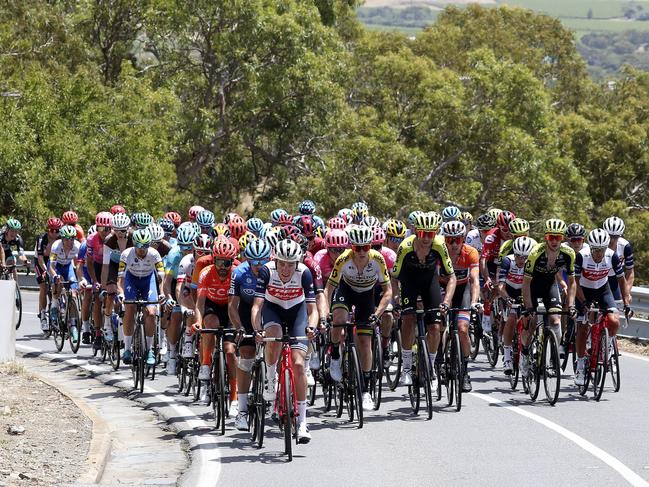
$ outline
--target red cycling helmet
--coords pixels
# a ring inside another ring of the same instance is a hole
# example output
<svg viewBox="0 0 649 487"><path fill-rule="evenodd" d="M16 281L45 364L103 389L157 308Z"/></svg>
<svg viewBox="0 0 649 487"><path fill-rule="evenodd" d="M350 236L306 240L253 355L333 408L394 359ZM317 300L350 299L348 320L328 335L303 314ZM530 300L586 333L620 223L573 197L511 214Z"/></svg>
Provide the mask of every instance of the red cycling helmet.
<svg viewBox="0 0 649 487"><path fill-rule="evenodd" d="M279 217L277 223L277 225L282 225L280 226L287 225L292 225L293 221L293 219L291 215L286 214L282 213Z"/></svg>
<svg viewBox="0 0 649 487"><path fill-rule="evenodd" d="M111 213L103 211L97 214L95 218L95 225L98 227L111 227L112 225L112 213Z"/></svg>
<svg viewBox="0 0 649 487"><path fill-rule="evenodd" d="M63 225L63 222L57 217L50 217L47 221L47 228L50 230L57 230L57 231L61 229Z"/></svg>
<svg viewBox="0 0 649 487"><path fill-rule="evenodd" d="M376 227L373 227L373 236L372 245L382 245L384 242L386 238L386 234L382 227L378 226L374 226Z"/></svg>
<svg viewBox="0 0 649 487"><path fill-rule="evenodd" d="M313 218L309 215L302 215L296 222L295 224L300 231L307 237L314 235L314 231Z"/></svg>
<svg viewBox="0 0 649 487"><path fill-rule="evenodd" d="M349 245L349 241L347 233L343 230L335 229L328 232L325 238L325 243L327 248L347 248Z"/></svg>
<svg viewBox="0 0 649 487"><path fill-rule="evenodd" d="M238 218L242 218L240 215L234 212L228 212L224 218L223 223L227 224L233 219Z"/></svg>
<svg viewBox="0 0 649 487"><path fill-rule="evenodd" d="M338 217L334 217L330 219L329 219L327 223L327 225L330 229L335 230L344 230L347 225L347 222L342 218Z"/></svg>
<svg viewBox="0 0 649 487"><path fill-rule="evenodd" d="M299 244L304 254L306 252L308 248L309 242L305 235L304 235L300 233L296 233L294 234L293 234L288 237Z"/></svg>
<svg viewBox="0 0 649 487"><path fill-rule="evenodd" d="M239 252L237 247L228 239L221 237L216 240L212 250L212 254L214 259L228 259L233 260L237 256Z"/></svg>
<svg viewBox="0 0 649 487"><path fill-rule="evenodd" d="M181 223L182 221L182 218L180 214L174 211L170 211L164 214L164 218L171 220L177 228Z"/></svg>
<svg viewBox="0 0 649 487"><path fill-rule="evenodd" d="M66 225L73 225L73 226L77 223L79 219L77 213L73 211L70 210L63 213L61 220Z"/></svg>
<svg viewBox="0 0 649 487"><path fill-rule="evenodd" d="M497 218L497 226L503 228L507 231L509 230L509 224L517 217L513 212L505 210L500 213Z"/></svg>
<svg viewBox="0 0 649 487"><path fill-rule="evenodd" d="M294 235L301 234L300 230L297 226L293 225L284 225L286 226L282 226L280 230L280 234L284 240L285 239L292 238Z"/></svg>
<svg viewBox="0 0 649 487"><path fill-rule="evenodd" d="M126 214L126 211L124 207L120 205L116 204L111 207L110 212L112 214Z"/></svg>
<svg viewBox="0 0 649 487"><path fill-rule="evenodd" d="M242 217L238 216L234 216L229 220L228 225L232 237L233 237L237 240L243 236L247 230L246 222Z"/></svg>
<svg viewBox="0 0 649 487"><path fill-rule="evenodd" d="M197 205L193 205L195 206L190 207L188 211L188 217L191 222L195 221L196 217L199 212L204 210L203 206Z"/></svg>

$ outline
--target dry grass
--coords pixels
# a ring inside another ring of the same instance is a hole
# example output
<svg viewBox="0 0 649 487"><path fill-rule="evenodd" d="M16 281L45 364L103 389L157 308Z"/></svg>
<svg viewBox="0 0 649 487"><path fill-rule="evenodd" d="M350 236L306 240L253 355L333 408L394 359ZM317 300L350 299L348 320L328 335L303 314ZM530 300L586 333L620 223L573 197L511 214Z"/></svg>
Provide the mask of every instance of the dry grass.
<svg viewBox="0 0 649 487"><path fill-rule="evenodd" d="M19 375L28 376L30 375L25 367L21 363L14 361L0 363L0 374L9 375Z"/></svg>

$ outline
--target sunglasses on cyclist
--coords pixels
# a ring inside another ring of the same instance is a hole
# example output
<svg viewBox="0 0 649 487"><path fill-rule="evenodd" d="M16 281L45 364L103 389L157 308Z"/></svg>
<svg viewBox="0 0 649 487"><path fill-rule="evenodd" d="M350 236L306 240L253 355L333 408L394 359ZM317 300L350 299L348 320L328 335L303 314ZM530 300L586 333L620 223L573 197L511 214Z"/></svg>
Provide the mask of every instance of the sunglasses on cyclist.
<svg viewBox="0 0 649 487"><path fill-rule="evenodd" d="M333 248L328 248L327 250L333 253L340 253L344 252L345 249L344 248L332 247Z"/></svg>
<svg viewBox="0 0 649 487"><path fill-rule="evenodd" d="M464 238L459 236L457 237L445 237L445 240L446 244L462 244L464 240Z"/></svg>
<svg viewBox="0 0 649 487"><path fill-rule="evenodd" d="M105 226L101 227L97 227L97 231L102 232L109 232L111 231L111 227Z"/></svg>
<svg viewBox="0 0 649 487"><path fill-rule="evenodd" d="M214 264L217 266L221 267L228 268L232 266L233 262L231 259L214 259Z"/></svg>
<svg viewBox="0 0 649 487"><path fill-rule="evenodd" d="M255 260L250 259L249 261L250 265L258 266L260 265L264 265L269 262L269 259L253 259Z"/></svg>
<svg viewBox="0 0 649 487"><path fill-rule="evenodd" d="M150 244L145 244L135 243L135 247L138 249L146 249L150 247Z"/></svg>
<svg viewBox="0 0 649 487"><path fill-rule="evenodd" d="M128 229L116 229L115 232L117 233L124 234L128 233Z"/></svg>
<svg viewBox="0 0 649 487"><path fill-rule="evenodd" d="M422 239L425 238L431 238L431 239L435 237L436 233L435 231L417 230L416 233L417 237Z"/></svg>
<svg viewBox="0 0 649 487"><path fill-rule="evenodd" d="M545 236L545 240L551 242L563 241L563 235L557 234L548 234L546 235Z"/></svg>
<svg viewBox="0 0 649 487"><path fill-rule="evenodd" d="M367 252L370 250L371 246L369 244L367 245L352 245L352 247L353 251L358 252Z"/></svg>
<svg viewBox="0 0 649 487"><path fill-rule="evenodd" d="M179 245L180 250L183 251L189 251L193 249L193 245L189 244L190 245Z"/></svg>
<svg viewBox="0 0 649 487"><path fill-rule="evenodd" d="M404 239L405 238L395 237L389 237L389 240L394 243L400 244Z"/></svg>
<svg viewBox="0 0 649 487"><path fill-rule="evenodd" d="M582 237L572 237L571 239L570 237L570 242L575 243L584 242L584 238Z"/></svg>

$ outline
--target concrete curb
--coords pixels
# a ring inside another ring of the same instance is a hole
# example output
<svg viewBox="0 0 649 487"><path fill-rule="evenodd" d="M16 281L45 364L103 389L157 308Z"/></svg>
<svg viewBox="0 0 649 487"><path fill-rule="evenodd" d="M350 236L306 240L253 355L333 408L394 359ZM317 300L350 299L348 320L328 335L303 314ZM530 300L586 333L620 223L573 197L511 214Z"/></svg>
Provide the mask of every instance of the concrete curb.
<svg viewBox="0 0 649 487"><path fill-rule="evenodd" d="M144 392L148 394L145 398L132 394L132 379L119 373L103 371L97 365L91 364L86 360L76 359L69 359L23 345L16 345L16 351L21 357L30 356L52 363L64 363L72 365L89 373L91 377L105 384L125 391L129 399L155 412L189 445L189 455L190 461L187 468L178 479L178 487L215 487L218 483L221 468L219 451L213 448L214 443L211 438L213 431L212 425L200 419L186 406L177 404L173 399L168 397L145 384ZM177 418L189 418L181 420Z"/></svg>
<svg viewBox="0 0 649 487"><path fill-rule="evenodd" d="M71 400L82 412L87 417L91 420L92 424L91 440L86 461L87 469L79 477L75 482L83 484L96 484L100 482L102 476L107 462L110 456L112 444L110 429L106 421L100 417L96 410L79 397L60 384L47 379L30 368L28 363L23 360L23 363L30 373L34 375L40 381L55 389L64 396Z"/></svg>

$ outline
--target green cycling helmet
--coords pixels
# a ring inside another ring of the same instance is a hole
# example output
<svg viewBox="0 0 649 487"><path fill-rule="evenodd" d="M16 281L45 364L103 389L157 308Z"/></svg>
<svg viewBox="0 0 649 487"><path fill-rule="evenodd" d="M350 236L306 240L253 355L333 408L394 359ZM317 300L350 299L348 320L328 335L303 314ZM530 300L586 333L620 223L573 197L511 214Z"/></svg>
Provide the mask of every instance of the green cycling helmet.
<svg viewBox="0 0 649 487"><path fill-rule="evenodd" d="M153 221L153 217L149 213L143 212L138 212L133 215L132 220L138 228L143 229L149 226Z"/></svg>
<svg viewBox="0 0 649 487"><path fill-rule="evenodd" d="M522 236L526 236L529 232L529 223L527 220L520 218L515 218L509 225L509 229L513 236L518 237Z"/></svg>
<svg viewBox="0 0 649 487"><path fill-rule="evenodd" d="M20 221L14 218L9 218L6 223L7 228L14 230L19 230L23 227Z"/></svg>
<svg viewBox="0 0 649 487"><path fill-rule="evenodd" d="M76 228L70 225L64 225L59 231L59 236L64 239L71 239L76 238L77 234Z"/></svg>

